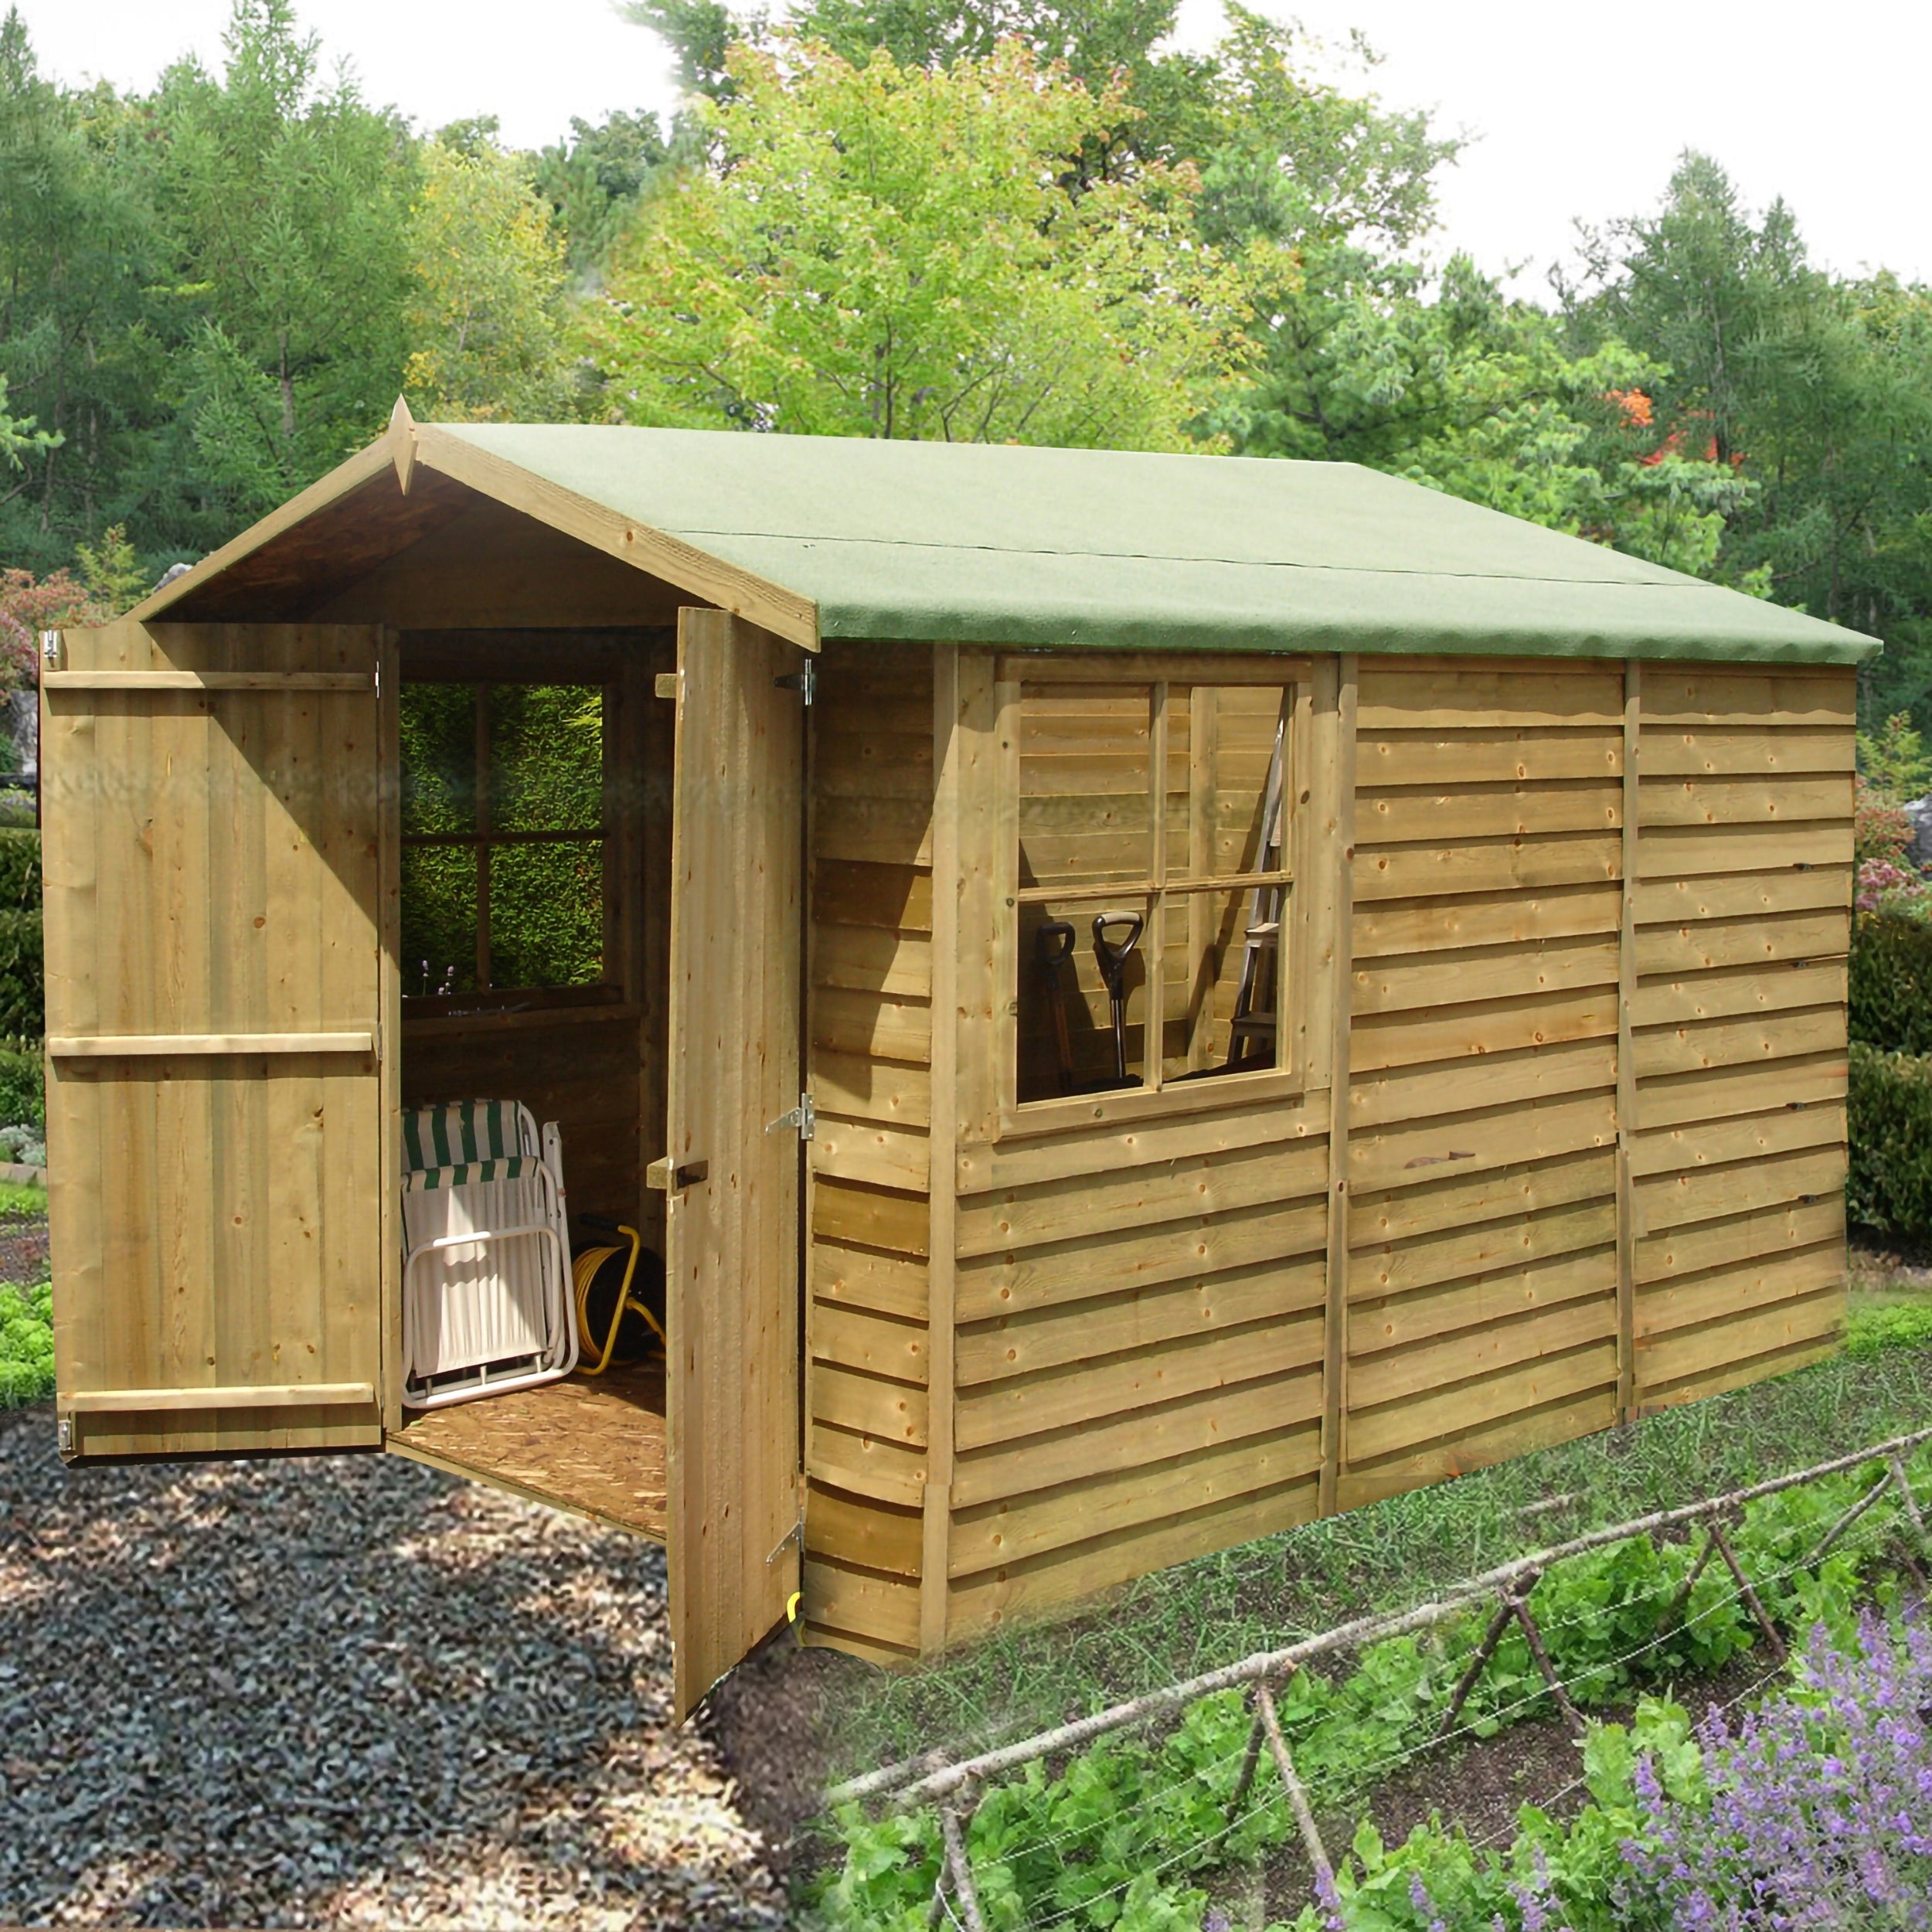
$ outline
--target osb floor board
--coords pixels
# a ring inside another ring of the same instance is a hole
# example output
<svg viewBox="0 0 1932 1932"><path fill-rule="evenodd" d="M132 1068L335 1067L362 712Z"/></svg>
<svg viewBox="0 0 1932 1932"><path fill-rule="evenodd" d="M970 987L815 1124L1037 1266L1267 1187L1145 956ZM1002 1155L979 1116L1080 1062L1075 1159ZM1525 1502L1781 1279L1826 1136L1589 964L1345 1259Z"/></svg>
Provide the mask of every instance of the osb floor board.
<svg viewBox="0 0 1932 1932"><path fill-rule="evenodd" d="M447 1467L495 1481L662 1542L667 1523L666 1432L663 1362L655 1355L643 1364L614 1366L600 1379L576 1375L559 1382L424 1413L406 1420L398 1447L427 1455Z"/></svg>

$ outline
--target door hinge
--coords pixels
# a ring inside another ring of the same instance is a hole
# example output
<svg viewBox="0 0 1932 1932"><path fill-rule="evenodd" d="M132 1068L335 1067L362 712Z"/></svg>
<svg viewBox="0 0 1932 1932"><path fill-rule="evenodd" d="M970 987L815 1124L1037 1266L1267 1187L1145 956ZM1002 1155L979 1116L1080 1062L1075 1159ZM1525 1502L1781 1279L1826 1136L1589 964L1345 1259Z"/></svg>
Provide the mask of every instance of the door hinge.
<svg viewBox="0 0 1932 1932"><path fill-rule="evenodd" d="M63 634L60 630L49 629L39 633L39 641L43 661L49 668L60 668L63 641Z"/></svg>
<svg viewBox="0 0 1932 1932"><path fill-rule="evenodd" d="M804 1514L801 1505L797 1521L786 1532L765 1559L766 1566L769 1566L776 1562L788 1545L796 1541L802 1556L804 1549Z"/></svg>
<svg viewBox="0 0 1932 1932"><path fill-rule="evenodd" d="M804 706L809 706L814 702L817 676L815 661L808 658L799 672L777 676L773 681L776 688L800 692Z"/></svg>
<svg viewBox="0 0 1932 1932"><path fill-rule="evenodd" d="M61 1416L57 1419L56 1432L57 1452L64 1458L75 1454L76 1434L73 1418L70 1416Z"/></svg>
<svg viewBox="0 0 1932 1932"><path fill-rule="evenodd" d="M801 1094L798 1105L769 1123L765 1131L767 1134L787 1128L797 1129L802 1141L814 1138L816 1121L815 1105L813 1096L809 1091Z"/></svg>

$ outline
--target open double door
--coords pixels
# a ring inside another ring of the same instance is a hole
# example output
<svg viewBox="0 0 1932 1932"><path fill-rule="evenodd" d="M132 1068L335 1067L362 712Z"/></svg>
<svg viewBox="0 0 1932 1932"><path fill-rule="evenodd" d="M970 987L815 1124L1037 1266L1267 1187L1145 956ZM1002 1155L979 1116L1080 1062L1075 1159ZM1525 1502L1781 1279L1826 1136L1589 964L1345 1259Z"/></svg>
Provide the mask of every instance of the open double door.
<svg viewBox="0 0 1932 1932"><path fill-rule="evenodd" d="M396 680L379 629L341 626L122 624L44 640L41 737L52 1228L60 1450L74 1462L375 1448L397 1427L398 1276ZM680 619L669 1039L669 1143L678 1172L669 1208L668 1523L671 1605L679 1716L787 1614L800 1569L799 1146L795 1134L767 1129L798 1103L803 746L798 698L774 682L794 668L796 649L723 612L689 611Z"/></svg>

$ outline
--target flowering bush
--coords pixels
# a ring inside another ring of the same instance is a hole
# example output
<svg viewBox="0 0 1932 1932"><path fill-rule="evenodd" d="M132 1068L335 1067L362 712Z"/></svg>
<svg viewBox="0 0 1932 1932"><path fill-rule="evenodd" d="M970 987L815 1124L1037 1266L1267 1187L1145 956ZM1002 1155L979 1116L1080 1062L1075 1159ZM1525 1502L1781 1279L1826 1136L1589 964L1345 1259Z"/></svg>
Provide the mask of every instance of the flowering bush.
<svg viewBox="0 0 1932 1932"><path fill-rule="evenodd" d="M1866 859L1857 866L1854 889L1854 906L1860 912L1880 912L1923 925L1932 924L1932 881L1917 870L1885 859Z"/></svg>
<svg viewBox="0 0 1932 1932"><path fill-rule="evenodd" d="M1890 795L1877 791L1862 777L1856 781L1855 798L1855 859L1861 866L1874 861L1899 865L1913 843L1913 826L1899 804Z"/></svg>
<svg viewBox="0 0 1932 1932"><path fill-rule="evenodd" d="M1850 1646L1837 1648L1821 1631L1813 1634L1797 1688L1747 1715L1734 1730L1715 1713L1700 1732L1708 1802L1689 1806L1666 1792L1648 1758L1640 1763L1635 1779L1641 1823L1626 1848L1631 1874L1622 1903L1631 1923L1728 1932L1932 1925L1932 1632L1917 1618L1896 1632L1868 1613Z"/></svg>

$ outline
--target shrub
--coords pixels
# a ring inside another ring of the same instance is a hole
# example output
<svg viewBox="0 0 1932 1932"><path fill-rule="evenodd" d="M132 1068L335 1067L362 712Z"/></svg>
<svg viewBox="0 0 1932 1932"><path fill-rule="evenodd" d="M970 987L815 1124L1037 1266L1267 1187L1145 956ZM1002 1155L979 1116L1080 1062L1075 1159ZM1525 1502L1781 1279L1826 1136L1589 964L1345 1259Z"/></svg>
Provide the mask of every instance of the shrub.
<svg viewBox="0 0 1932 1932"><path fill-rule="evenodd" d="M1912 1053L1932 1053L1932 927L1889 910L1859 912L1853 917L1848 975L1849 1025L1851 1039L1883 1049Z"/></svg>
<svg viewBox="0 0 1932 1932"><path fill-rule="evenodd" d="M1895 799L1877 792L1860 779L1855 787L1855 859L1861 864L1870 860L1900 862L1914 840L1912 824Z"/></svg>
<svg viewBox="0 0 1932 1932"><path fill-rule="evenodd" d="M0 1043L0 1127L21 1125L45 1130L44 1065L40 1053L29 1047Z"/></svg>
<svg viewBox="0 0 1932 1932"><path fill-rule="evenodd" d="M38 1039L45 1031L40 848L39 832L30 828L0 826L0 1035ZM36 1114L5 1114L6 1121L42 1118Z"/></svg>
<svg viewBox="0 0 1932 1932"><path fill-rule="evenodd" d="M1848 1212L1853 1220L1875 1229L1921 1240L1932 1239L1932 1058L1880 1050L1855 1039L1849 1047Z"/></svg>

